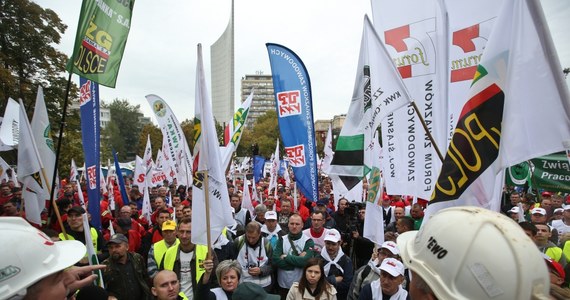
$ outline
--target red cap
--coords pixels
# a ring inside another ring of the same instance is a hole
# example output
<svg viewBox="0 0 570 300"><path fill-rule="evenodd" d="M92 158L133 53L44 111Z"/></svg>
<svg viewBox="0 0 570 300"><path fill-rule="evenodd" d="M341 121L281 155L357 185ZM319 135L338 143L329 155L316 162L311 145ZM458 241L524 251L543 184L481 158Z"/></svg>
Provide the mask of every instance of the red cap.
<svg viewBox="0 0 570 300"><path fill-rule="evenodd" d="M405 204L403 202L399 201L398 202L394 202L394 206L397 207L405 208Z"/></svg>
<svg viewBox="0 0 570 300"><path fill-rule="evenodd" d="M564 279L565 277L565 273L564 269L561 264L551 259L545 259L547 263L549 270L553 270L556 274L558 274L560 278Z"/></svg>
<svg viewBox="0 0 570 300"><path fill-rule="evenodd" d="M551 197L552 195L552 193L547 191L545 191L541 193L541 196L544 197Z"/></svg>

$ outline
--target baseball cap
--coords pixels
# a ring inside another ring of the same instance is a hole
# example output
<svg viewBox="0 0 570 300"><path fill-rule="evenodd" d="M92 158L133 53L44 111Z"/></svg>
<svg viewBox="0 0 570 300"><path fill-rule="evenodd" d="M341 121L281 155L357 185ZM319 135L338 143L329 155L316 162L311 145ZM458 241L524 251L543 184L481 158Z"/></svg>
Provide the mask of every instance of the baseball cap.
<svg viewBox="0 0 570 300"><path fill-rule="evenodd" d="M534 214L546 215L546 210L543 208L535 208L533 209L532 209L531 213Z"/></svg>
<svg viewBox="0 0 570 300"><path fill-rule="evenodd" d="M80 214L80 215L86 212L84 208L80 206L75 206L71 207L68 211L67 214L73 213Z"/></svg>
<svg viewBox="0 0 570 300"><path fill-rule="evenodd" d="M564 279L565 277L565 271L561 264L555 261L550 258L545 258L545 260L549 269L550 270L555 272L560 278Z"/></svg>
<svg viewBox="0 0 570 300"><path fill-rule="evenodd" d="M267 211L265 214L265 219L268 220L277 220L277 213L274 211Z"/></svg>
<svg viewBox="0 0 570 300"><path fill-rule="evenodd" d="M564 212L564 208L557 208L552 212L555 213L560 213Z"/></svg>
<svg viewBox="0 0 570 300"><path fill-rule="evenodd" d="M380 248L383 248L388 250L393 253L391 254L398 255L400 254L398 247L396 243L392 241L385 241L381 246Z"/></svg>
<svg viewBox="0 0 570 300"><path fill-rule="evenodd" d="M120 233L119 233L112 235L108 242L109 243L116 243L114 244L127 243L128 245L128 238L124 235Z"/></svg>
<svg viewBox="0 0 570 300"><path fill-rule="evenodd" d="M176 228L176 224L175 222L171 220L166 220L162 225L162 230L175 230Z"/></svg>
<svg viewBox="0 0 570 300"><path fill-rule="evenodd" d="M324 238L324 241L330 241L336 243L337 243L341 240L341 236L339 232L335 229L329 229L326 234Z"/></svg>
<svg viewBox="0 0 570 300"><path fill-rule="evenodd" d="M277 295L268 294L262 287L257 284L249 282L245 282L238 285L238 286L234 291L232 297L233 300L279 300L281 296Z"/></svg>
<svg viewBox="0 0 570 300"><path fill-rule="evenodd" d="M551 197L552 195L552 193L547 191L545 191L541 193L541 196L544 197Z"/></svg>
<svg viewBox="0 0 570 300"><path fill-rule="evenodd" d="M2 217L0 220L0 250L2 254L0 257L0 268L2 274L0 290L0 299L8 299L42 279L48 276L71 266L84 257L86 250L85 245L80 242L75 240L71 240L52 242L49 237L26 222L23 218L17 217ZM23 247L18 247L18 251L14 251L15 245L23 245Z"/></svg>
<svg viewBox="0 0 570 300"><path fill-rule="evenodd" d="M382 262L379 268L381 270L386 272L395 277L402 275L404 275L404 270L405 272L404 266L400 261L394 258L385 258Z"/></svg>
<svg viewBox="0 0 570 300"><path fill-rule="evenodd" d="M519 213L520 211L519 207L517 206L513 207L507 212L510 213Z"/></svg>
<svg viewBox="0 0 570 300"><path fill-rule="evenodd" d="M566 204L568 205L563 205L563 207L561 207L565 210L570 210L570 204Z"/></svg>

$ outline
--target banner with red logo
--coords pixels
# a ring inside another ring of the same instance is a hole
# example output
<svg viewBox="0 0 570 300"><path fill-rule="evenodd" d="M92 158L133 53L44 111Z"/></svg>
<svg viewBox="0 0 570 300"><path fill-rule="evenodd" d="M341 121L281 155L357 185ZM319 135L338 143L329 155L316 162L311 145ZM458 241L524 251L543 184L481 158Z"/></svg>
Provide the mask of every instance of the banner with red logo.
<svg viewBox="0 0 570 300"><path fill-rule="evenodd" d="M267 47L270 60L279 126L286 155L293 169L297 184L306 198L312 201L318 201L318 184L316 146L312 106L312 97L309 76L302 61L294 52L284 46L268 43Z"/></svg>
<svg viewBox="0 0 570 300"><path fill-rule="evenodd" d="M86 79L80 76L80 112L82 139L85 161L85 167L87 183L86 185L88 198L88 211L91 215L91 224L96 228L101 229L100 210L100 171L100 124L99 101L99 87L97 83Z"/></svg>

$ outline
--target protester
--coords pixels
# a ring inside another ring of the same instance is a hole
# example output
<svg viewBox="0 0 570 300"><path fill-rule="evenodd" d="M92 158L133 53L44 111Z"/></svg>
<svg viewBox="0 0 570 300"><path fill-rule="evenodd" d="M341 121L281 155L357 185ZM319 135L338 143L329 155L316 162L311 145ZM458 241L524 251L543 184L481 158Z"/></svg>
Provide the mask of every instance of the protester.
<svg viewBox="0 0 570 300"><path fill-rule="evenodd" d="M398 260L394 258L385 258L379 268L381 272L380 275L380 279L372 282L363 287L360 295L359 300L387 299L394 300L407 300L408 292L404 289L402 285L404 281L404 265Z"/></svg>
<svg viewBox="0 0 570 300"><path fill-rule="evenodd" d="M40 299L64 299L82 287L90 284L98 277L92 271L103 269L105 265L99 265L79 267L71 267L84 256L86 249L85 245L78 241L73 240L52 242L49 237L32 226L20 217L6 217L0 219L0 265L1 275L0 299L9 299L15 296L19 299L31 300ZM18 251L14 251L16 245L20 245Z"/></svg>
<svg viewBox="0 0 570 300"><path fill-rule="evenodd" d="M153 286L150 291L157 300L185 300L189 299L180 291L180 283L176 275L173 271L167 270L162 270L156 274L153 279Z"/></svg>
<svg viewBox="0 0 570 300"><path fill-rule="evenodd" d="M216 269L216 277L220 283L220 287L210 289L210 279L213 268L213 262L204 263L205 271L203 277L199 282L197 286L196 297L197 300L220 300L231 299L234 291L237 287L240 281L241 273L241 268L238 262L233 260L227 260L220 262Z"/></svg>
<svg viewBox="0 0 570 300"><path fill-rule="evenodd" d="M254 222L250 222L246 227L246 232L244 236L240 236L234 241L233 245L235 249L236 259L241 268L241 278L240 282L253 282L264 288L268 292L272 290L272 276L273 271L271 257L272 259L272 248L269 242L262 238L261 229L258 223ZM274 211L268 211L267 213L272 212Z"/></svg>
<svg viewBox="0 0 570 300"><path fill-rule="evenodd" d="M66 231L59 234L60 240L78 240L84 244L86 243L82 215L87 212L80 206L74 206L68 210L68 216L66 224L64 226ZM91 238L93 246L97 254L99 261L102 261L108 257L108 252L107 247L101 232L93 227L90 227ZM80 265L84 265L88 264L87 256L79 262Z"/></svg>
<svg viewBox="0 0 570 300"><path fill-rule="evenodd" d="M302 271L302 275L299 281L293 283L286 297L287 300L319 299L328 300L337 300L337 292L334 287L325 280L323 261L317 258L312 258L307 261Z"/></svg>
<svg viewBox="0 0 570 300"><path fill-rule="evenodd" d="M469 207L462 206L442 210L431 216L429 222L419 231L412 231L404 233L398 237L398 245L403 262L411 271L410 293L411 300L424 299L548 299L550 282L546 266L541 254L531 240L521 229L519 225L501 214L477 207Z"/></svg>
<svg viewBox="0 0 570 300"><path fill-rule="evenodd" d="M179 241L176 235L176 222L168 220L162 224L162 228L163 240L160 241L152 245L148 253L147 264L147 271L150 278L153 278L158 272L158 267L161 263L164 256L168 248L178 245Z"/></svg>
<svg viewBox="0 0 570 300"><path fill-rule="evenodd" d="M323 275L330 284L334 286L337 291L337 297L340 299L346 299L353 276L353 265L351 260L348 256L344 254L341 248L341 234L335 229L330 229L324 238L326 247L321 250L320 256L324 261L325 265Z"/></svg>

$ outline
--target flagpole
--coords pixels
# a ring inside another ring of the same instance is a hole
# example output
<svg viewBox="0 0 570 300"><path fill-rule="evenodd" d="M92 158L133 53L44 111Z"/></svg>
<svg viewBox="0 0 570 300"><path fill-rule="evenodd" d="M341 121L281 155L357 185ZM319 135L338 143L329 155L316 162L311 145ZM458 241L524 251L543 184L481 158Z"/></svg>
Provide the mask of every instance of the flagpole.
<svg viewBox="0 0 570 300"><path fill-rule="evenodd" d="M443 163L444 158L441 153L433 137L426 124L424 119L421 115L415 101L412 101L411 103L415 110L416 114L420 120L425 132L433 146L438 156Z"/></svg>
<svg viewBox="0 0 570 300"><path fill-rule="evenodd" d="M69 240L69 238L64 227L60 212L57 204L56 201L53 201L54 210L59 224L66 239L67 240ZM49 192L51 196L49 197L53 197L53 193L51 193L52 189L46 184L47 189L48 187L48 192ZM47 178L45 173L45 169L43 168L41 168L42 176L44 176L44 178ZM48 223L50 218L48 216ZM53 184L52 187L53 189Z"/></svg>
<svg viewBox="0 0 570 300"><path fill-rule="evenodd" d="M204 190L206 214L206 229L207 236L208 250L207 259L212 259L211 246L212 245L211 240L210 216L209 201L209 190L208 183L209 179L208 176L208 172L206 169L204 172L203 170L204 178L203 182Z"/></svg>
<svg viewBox="0 0 570 300"><path fill-rule="evenodd" d="M58 143L56 151L55 162L54 170L51 184L50 195L50 202L51 204L48 211L48 216L52 215L52 207L56 207L56 215L61 224L61 218L54 199L54 194L57 175L58 166L61 149L62 142L64 129L66 124L65 122L69 96L70 88L71 84L72 72L70 72L69 75L66 90L63 107L58 138ZM48 225L49 227L51 218L48 217ZM64 230L63 227L62 225L62 230Z"/></svg>

